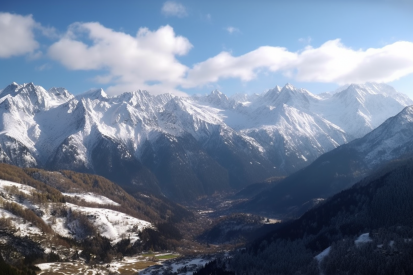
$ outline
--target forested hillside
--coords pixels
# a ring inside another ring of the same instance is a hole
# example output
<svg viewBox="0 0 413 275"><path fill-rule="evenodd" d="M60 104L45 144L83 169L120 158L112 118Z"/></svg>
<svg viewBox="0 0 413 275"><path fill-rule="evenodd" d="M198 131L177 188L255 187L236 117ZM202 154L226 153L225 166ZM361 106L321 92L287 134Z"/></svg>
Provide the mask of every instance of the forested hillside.
<svg viewBox="0 0 413 275"><path fill-rule="evenodd" d="M228 269L238 274L319 274L320 269L323 274L413 274L413 266L413 159L393 161L386 167L358 183L351 188L343 191L306 213L299 219L288 223L265 236L253 242L244 250L238 250L232 259L225 261L230 265Z"/></svg>

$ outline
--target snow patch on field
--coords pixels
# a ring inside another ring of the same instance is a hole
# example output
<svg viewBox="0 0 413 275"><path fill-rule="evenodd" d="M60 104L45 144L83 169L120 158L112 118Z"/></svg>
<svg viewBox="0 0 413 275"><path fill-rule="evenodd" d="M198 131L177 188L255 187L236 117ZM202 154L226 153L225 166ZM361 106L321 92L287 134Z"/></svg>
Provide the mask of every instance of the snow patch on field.
<svg viewBox="0 0 413 275"><path fill-rule="evenodd" d="M79 229L73 222L68 224L67 217L52 216L51 212L54 207L62 207L81 213L86 216L96 229L100 235L108 238L114 244L120 241L124 238L130 238L132 243L139 239L138 233L144 229L150 227L154 227L151 223L114 210L103 208L84 207L69 203L49 203L36 205L26 199L22 200L18 198L15 194L9 192L8 188L13 187L17 190L29 196L37 190L27 185L3 180L0 180L0 198L7 202L13 202L19 205L23 208L28 208L34 210L39 213L44 222L50 225L54 232L62 236L72 238L76 238ZM17 232L20 236L26 236L41 235L42 231L22 218L17 216L0 207L0 217L11 219L11 224L16 228ZM86 201L96 203L103 205L108 204L115 205L119 204L103 196L97 195L93 193L77 194L70 194L66 193L63 195L77 197Z"/></svg>
<svg viewBox="0 0 413 275"><path fill-rule="evenodd" d="M85 202L92 203L100 204L105 205L114 205L119 206L120 204L113 201L106 197L97 194L91 193L93 192L90 192L86 193L62 193L64 196L73 197L80 200L84 200Z"/></svg>
<svg viewBox="0 0 413 275"><path fill-rule="evenodd" d="M151 223L141 220L120 212L108 209L100 208L81 207L70 203L66 203L67 207L72 209L72 211L77 211L87 215L89 219L94 225L102 236L106 237L112 241L112 243L116 243L126 237L130 238L132 243L139 239L138 232L142 231L143 229L148 227L152 227Z"/></svg>
<svg viewBox="0 0 413 275"><path fill-rule="evenodd" d="M329 255L331 248L331 246L330 246L324 250L320 253L314 257L318 262L320 262L328 255Z"/></svg>
<svg viewBox="0 0 413 275"><path fill-rule="evenodd" d="M363 233L365 234L361 234L355 241L355 245L358 246L365 243L369 242L373 241L372 240L369 235L369 233Z"/></svg>
<svg viewBox="0 0 413 275"><path fill-rule="evenodd" d="M24 185L22 184L0 179L0 192L3 191L4 193L6 188L7 190L7 187L16 187L18 190L19 191L29 195L34 192L36 191L36 189L30 186Z"/></svg>
<svg viewBox="0 0 413 275"><path fill-rule="evenodd" d="M42 235L42 231L37 227L26 221L24 219L17 216L13 214L6 210L0 208L0 218L3 218L10 219L12 225L16 230L16 231L15 235L21 237L38 235Z"/></svg>

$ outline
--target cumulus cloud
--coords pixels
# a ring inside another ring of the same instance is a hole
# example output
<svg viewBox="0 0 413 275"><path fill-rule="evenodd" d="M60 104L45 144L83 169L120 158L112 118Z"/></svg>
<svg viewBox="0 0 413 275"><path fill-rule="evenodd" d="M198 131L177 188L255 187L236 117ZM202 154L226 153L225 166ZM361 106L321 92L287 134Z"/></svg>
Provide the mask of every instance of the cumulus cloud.
<svg viewBox="0 0 413 275"><path fill-rule="evenodd" d="M34 52L39 46L39 44L35 39L34 35L33 30L36 26L36 23L33 19L31 15L25 16L1 12L0 13L0 35L1 39L0 48L0 58L7 58Z"/></svg>
<svg viewBox="0 0 413 275"><path fill-rule="evenodd" d="M14 56L29 54L29 59L36 59L42 56L42 52L36 51L39 47L39 43L35 40L35 31L48 38L57 38L58 36L56 29L52 27L46 27L35 21L31 15L24 16L5 12L0 12L0 35L1 39L0 48L0 58L8 58Z"/></svg>
<svg viewBox="0 0 413 275"><path fill-rule="evenodd" d="M164 26L155 31L151 31L146 28L140 28L135 36L113 30L105 27L98 23L75 23L70 26L65 36L49 47L48 53L51 58L60 62L67 68L73 70L104 70L108 73L94 79L101 83L115 83L108 90L111 94L139 89L148 89L152 92L158 93L172 92L179 93L175 88L179 85L189 68L177 61L176 56L184 55L193 47L186 37L176 36L171 26Z"/></svg>
<svg viewBox="0 0 413 275"><path fill-rule="evenodd" d="M228 52L222 52L216 56L195 65L193 67L189 72L187 78L182 86L188 88L205 85L206 84L216 82L220 79L225 78L238 78L244 81L249 81L253 79L257 76L257 69L264 68L274 72L288 67L297 59L297 54L295 53L288 52L285 48L264 46L241 56L235 57Z"/></svg>
<svg viewBox="0 0 413 275"><path fill-rule="evenodd" d="M371 48L364 50L354 50L343 45L339 39L326 42L318 48L313 48L309 47L299 54L295 67L297 71L295 78L300 81L317 82L329 82L341 84L349 83L378 82L390 82L398 79L413 72L413 43L409 42L401 41L379 48Z"/></svg>
<svg viewBox="0 0 413 275"><path fill-rule="evenodd" d="M400 41L380 48L371 48L364 50L354 50L343 45L340 40L336 39L326 42L318 48L308 46L300 52L291 52L284 48L266 46L236 57L225 51L205 61L195 64L189 71L182 87L189 88L215 82L225 78L238 78L244 81L249 81L255 78L260 70L267 70L273 72L280 72L299 81L334 83L343 84L347 83L380 82L389 82L400 78L413 72L413 42Z"/></svg>
<svg viewBox="0 0 413 275"><path fill-rule="evenodd" d="M204 61L195 64L190 68L178 61L177 56L187 55L192 46L187 38L176 35L172 27L163 26L156 30L140 28L134 36L123 32L115 31L96 23L75 23L70 26L66 34L50 46L47 54L70 70L96 70L100 73L92 79L98 83L109 84L108 92L113 94L140 89L146 89L155 94L169 92L181 95L180 88L187 89L214 84L222 79L233 78L246 82L257 78L261 72L280 73L288 77L299 81L312 82L339 83L337 84L372 82L391 82L409 74L413 73L413 42L400 41L379 48L353 49L343 45L339 39L328 41L316 48L309 46L295 53L283 47L263 46L239 56L234 56L230 52L224 51Z"/></svg>
<svg viewBox="0 0 413 275"><path fill-rule="evenodd" d="M162 7L161 12L166 16L174 16L182 18L183 17L187 16L187 12L185 6L177 2L171 1L166 1Z"/></svg>

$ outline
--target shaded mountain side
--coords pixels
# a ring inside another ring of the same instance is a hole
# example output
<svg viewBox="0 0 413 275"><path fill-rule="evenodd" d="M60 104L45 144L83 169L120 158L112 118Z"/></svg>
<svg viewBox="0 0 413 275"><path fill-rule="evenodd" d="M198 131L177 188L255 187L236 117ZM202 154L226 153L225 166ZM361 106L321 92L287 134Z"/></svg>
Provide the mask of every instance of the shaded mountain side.
<svg viewBox="0 0 413 275"><path fill-rule="evenodd" d="M313 164L291 175L275 186L260 193L247 202L243 204L236 206L237 209L256 212L269 212L276 215L298 215L302 214L301 206L312 199L327 197L337 192L350 186L365 175L368 170L366 166L358 155L354 150L346 150L346 148L341 147L319 157Z"/></svg>
<svg viewBox="0 0 413 275"><path fill-rule="evenodd" d="M242 189L233 196L236 199L250 199L257 195L265 190L267 190L276 185L280 183L284 178L285 177L271 177L262 182L253 183Z"/></svg>
<svg viewBox="0 0 413 275"><path fill-rule="evenodd" d="M161 192L156 176L152 174L150 170L143 165L135 156L131 154L124 144L105 136L102 136L93 149L91 153L91 157L93 165L93 172L109 179L117 183L130 192L144 192L160 196Z"/></svg>
<svg viewBox="0 0 413 275"><path fill-rule="evenodd" d="M38 162L35 157L25 145L16 139L12 137L3 134L0 138L0 162L15 165L22 167L38 167Z"/></svg>
<svg viewBox="0 0 413 275"><path fill-rule="evenodd" d="M279 238L292 240L299 239L312 235L313 240L308 243L308 247L314 250L322 250L329 246L332 242L344 236L354 236L360 233L384 227L399 226L413 226L413 199L413 157L405 160L397 160L384 167L385 172L379 170L360 181L350 188L340 192L329 199L310 210L297 220L287 223L282 227L272 232L254 243L258 243L264 240L278 239Z"/></svg>
<svg viewBox="0 0 413 275"><path fill-rule="evenodd" d="M188 134L181 137L172 137L168 135L161 135L151 143L147 142L143 145L142 161L158 178L161 189L167 197L172 198L178 201L192 200L202 195L209 195L229 188L229 184L228 171L203 150L197 141L190 135Z"/></svg>
<svg viewBox="0 0 413 275"><path fill-rule="evenodd" d="M396 116L390 118L377 128L362 138L353 141L337 148L321 156L310 165L286 178L278 184L270 189L262 192L247 202L236 206L236 210L255 212L264 212L281 216L299 216L309 208L301 206L312 200L327 197L349 187L354 183L391 160L408 156L413 154L413 105L406 108Z"/></svg>
<svg viewBox="0 0 413 275"><path fill-rule="evenodd" d="M273 164L263 155L261 151L251 144L251 141L237 135L234 135L231 140L226 140L221 133L215 133L205 145L207 152L223 167L227 170L231 187L238 190L252 183L262 181L281 172L275 169Z"/></svg>

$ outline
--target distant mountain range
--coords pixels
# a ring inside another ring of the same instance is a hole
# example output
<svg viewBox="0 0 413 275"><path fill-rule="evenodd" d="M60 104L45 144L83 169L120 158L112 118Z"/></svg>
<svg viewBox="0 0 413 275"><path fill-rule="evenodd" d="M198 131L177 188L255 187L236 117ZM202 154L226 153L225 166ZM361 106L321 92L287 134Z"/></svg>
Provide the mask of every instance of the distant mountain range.
<svg viewBox="0 0 413 275"><path fill-rule="evenodd" d="M280 215L292 215L299 216L314 205L321 198L325 198L349 187L357 181L376 170L381 171L391 160L409 157L413 156L413 105L405 108L397 115L388 119L377 128L363 137L341 146L321 156L308 166L286 178L272 187L266 189L244 204L236 206L244 211L276 213Z"/></svg>
<svg viewBox="0 0 413 275"><path fill-rule="evenodd" d="M127 190L163 194L175 200L190 200L200 196L231 188L237 189L272 176L283 176L288 175L308 165L321 155L356 138L360 138L406 107L413 104L412 100L385 84L350 85L336 92L316 95L288 84L281 88L277 87L262 94L227 96L216 90L205 96L179 97L168 94L155 96L140 90L109 98L101 88L75 96L63 88L53 88L48 91L32 83L20 85L14 82L0 92L0 161L22 167L37 167L55 170L62 169L98 174L116 182ZM354 147L357 152L369 152L365 166L372 165L381 158L387 158L397 154L395 147L388 143L384 143L372 151L362 146ZM378 131L369 135L372 143L377 144L382 139Z"/></svg>

